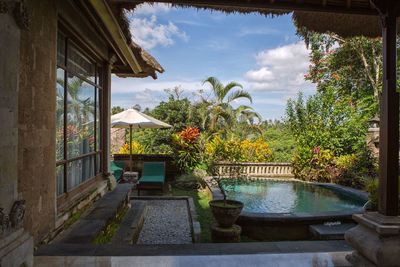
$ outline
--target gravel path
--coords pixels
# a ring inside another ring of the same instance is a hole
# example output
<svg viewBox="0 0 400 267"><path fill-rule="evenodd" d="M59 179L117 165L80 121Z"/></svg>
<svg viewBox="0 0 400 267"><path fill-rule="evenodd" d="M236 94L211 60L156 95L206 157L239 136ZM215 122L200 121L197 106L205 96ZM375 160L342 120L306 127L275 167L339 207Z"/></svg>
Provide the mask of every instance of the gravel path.
<svg viewBox="0 0 400 267"><path fill-rule="evenodd" d="M186 200L149 200L147 204L148 211L136 244L188 244L192 243L191 230L190 230L188 210Z"/></svg>

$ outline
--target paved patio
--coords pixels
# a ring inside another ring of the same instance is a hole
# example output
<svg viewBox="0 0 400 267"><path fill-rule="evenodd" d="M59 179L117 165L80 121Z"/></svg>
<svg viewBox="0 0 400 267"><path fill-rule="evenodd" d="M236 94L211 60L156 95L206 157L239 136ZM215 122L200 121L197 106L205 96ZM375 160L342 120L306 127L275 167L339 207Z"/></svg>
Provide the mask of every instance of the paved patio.
<svg viewBox="0 0 400 267"><path fill-rule="evenodd" d="M232 267L255 266L294 266L298 267L307 266L322 266L326 267L331 266L353 266L345 260L345 255L349 252L333 252L329 253L301 253L279 254L252 254L230 255L206 255L168 256L121 256L117 257L109 256L65 256L51 257L45 256L35 257L34 265L38 267L59 266L126 266L151 267L155 266L172 267L184 267L188 266L195 267Z"/></svg>

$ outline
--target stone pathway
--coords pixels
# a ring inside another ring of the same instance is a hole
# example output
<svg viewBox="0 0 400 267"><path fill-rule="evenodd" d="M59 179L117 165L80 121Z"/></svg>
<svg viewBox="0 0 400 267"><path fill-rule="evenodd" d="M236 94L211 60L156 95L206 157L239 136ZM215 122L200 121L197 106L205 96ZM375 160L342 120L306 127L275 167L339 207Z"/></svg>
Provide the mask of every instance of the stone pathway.
<svg viewBox="0 0 400 267"><path fill-rule="evenodd" d="M185 200L148 200L147 206L148 208L146 217L137 241L137 244L192 244L192 238L188 212L187 201Z"/></svg>

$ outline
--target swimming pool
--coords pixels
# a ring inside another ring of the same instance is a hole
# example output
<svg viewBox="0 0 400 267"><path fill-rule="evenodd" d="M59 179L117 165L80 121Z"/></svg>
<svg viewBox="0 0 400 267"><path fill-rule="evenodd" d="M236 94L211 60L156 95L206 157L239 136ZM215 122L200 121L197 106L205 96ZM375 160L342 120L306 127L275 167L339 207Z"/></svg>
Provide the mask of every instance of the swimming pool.
<svg viewBox="0 0 400 267"><path fill-rule="evenodd" d="M238 200L244 203L243 211L247 212L262 213L286 213L305 212L309 213L352 210L360 210L366 202L366 200L348 192L319 184L318 185L295 181L277 180L255 180L233 179L220 179L219 181L228 199Z"/></svg>
<svg viewBox="0 0 400 267"><path fill-rule="evenodd" d="M253 239L266 241L279 240L306 240L314 238L310 231L310 225L332 223L336 224L353 222L352 215L363 212L363 206L367 201L367 194L358 190L338 185L330 184L307 183L290 179L289 180L273 179L220 179L213 177L214 181L218 181L222 187L228 199L238 200L244 202L244 208L236 223L242 227L242 233L247 236ZM207 183L213 198L221 198L222 196L219 189L215 187L215 183Z"/></svg>

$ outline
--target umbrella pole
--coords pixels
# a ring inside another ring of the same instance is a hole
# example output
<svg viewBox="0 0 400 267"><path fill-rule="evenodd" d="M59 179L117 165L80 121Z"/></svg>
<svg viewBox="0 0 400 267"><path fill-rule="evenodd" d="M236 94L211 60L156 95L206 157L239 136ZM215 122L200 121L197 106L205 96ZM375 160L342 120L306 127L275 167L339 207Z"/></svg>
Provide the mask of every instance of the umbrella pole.
<svg viewBox="0 0 400 267"><path fill-rule="evenodd" d="M132 173L132 125L130 125L130 170Z"/></svg>

